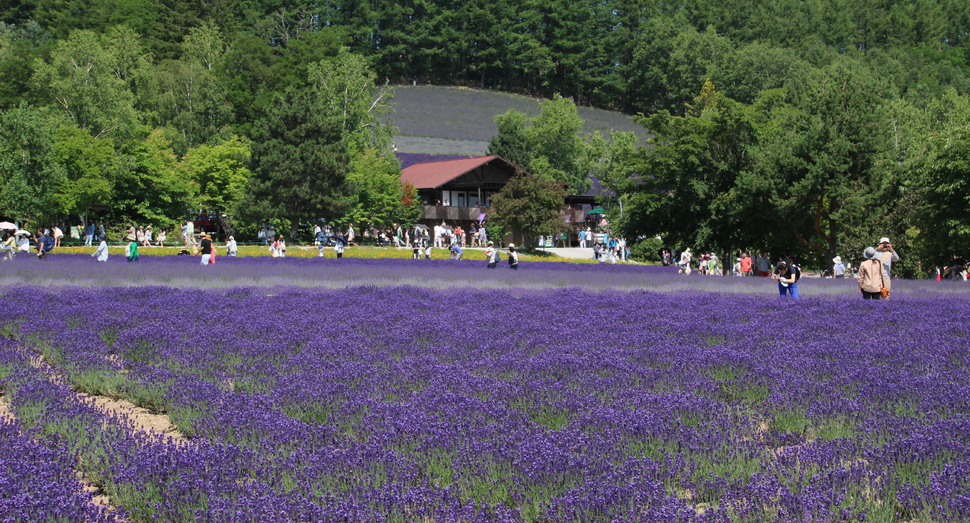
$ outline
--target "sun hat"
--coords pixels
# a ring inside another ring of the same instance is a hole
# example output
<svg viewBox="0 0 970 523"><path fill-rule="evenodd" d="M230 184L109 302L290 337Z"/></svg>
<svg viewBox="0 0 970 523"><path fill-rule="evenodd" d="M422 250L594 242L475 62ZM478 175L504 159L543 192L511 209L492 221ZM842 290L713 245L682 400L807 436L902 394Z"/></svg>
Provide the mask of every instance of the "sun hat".
<svg viewBox="0 0 970 523"><path fill-rule="evenodd" d="M492 246L494 244L493 241L488 241L487 245Z"/></svg>
<svg viewBox="0 0 970 523"><path fill-rule="evenodd" d="M875 257L876 253L875 248L871 247L867 247L864 252L863 255L866 259L871 259Z"/></svg>
<svg viewBox="0 0 970 523"><path fill-rule="evenodd" d="M836 256L832 261L836 264L841 264L842 262L841 258L840 256Z"/></svg>
<svg viewBox="0 0 970 523"><path fill-rule="evenodd" d="M879 243L890 243L890 241L888 237L882 237L879 241Z"/></svg>
<svg viewBox="0 0 970 523"><path fill-rule="evenodd" d="M514 243L510 243L508 246L509 248L513 248L515 247Z"/></svg>

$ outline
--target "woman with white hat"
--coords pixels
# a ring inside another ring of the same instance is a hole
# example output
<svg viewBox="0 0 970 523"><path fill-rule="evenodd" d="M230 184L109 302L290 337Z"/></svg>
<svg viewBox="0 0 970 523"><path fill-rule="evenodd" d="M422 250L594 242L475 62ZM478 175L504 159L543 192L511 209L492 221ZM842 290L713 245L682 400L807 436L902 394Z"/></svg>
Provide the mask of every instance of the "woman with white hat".
<svg viewBox="0 0 970 523"><path fill-rule="evenodd" d="M842 261L840 256L836 256L833 260L833 273L835 278L840 278L840 279L845 277L845 266Z"/></svg>

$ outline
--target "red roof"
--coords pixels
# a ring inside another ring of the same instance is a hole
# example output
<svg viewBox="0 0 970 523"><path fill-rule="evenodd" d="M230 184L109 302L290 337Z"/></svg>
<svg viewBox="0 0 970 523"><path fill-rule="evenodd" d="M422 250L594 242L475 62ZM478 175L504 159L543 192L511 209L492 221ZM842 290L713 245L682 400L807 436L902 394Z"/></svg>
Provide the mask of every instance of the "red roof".
<svg viewBox="0 0 970 523"><path fill-rule="evenodd" d="M448 160L415 164L408 167L401 172L401 183L411 182L418 189L426 189L439 187L473 170L499 158L503 163L508 163L496 155Z"/></svg>

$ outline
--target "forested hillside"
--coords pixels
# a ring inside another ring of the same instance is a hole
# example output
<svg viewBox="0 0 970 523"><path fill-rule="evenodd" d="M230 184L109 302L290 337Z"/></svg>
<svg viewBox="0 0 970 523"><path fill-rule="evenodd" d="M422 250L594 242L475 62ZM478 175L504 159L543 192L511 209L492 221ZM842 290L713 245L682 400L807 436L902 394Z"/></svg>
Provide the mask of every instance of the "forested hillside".
<svg viewBox="0 0 970 523"><path fill-rule="evenodd" d="M225 52L205 63L208 71L218 80L223 102L230 104L233 122L251 120L265 89L276 90L299 81L301 65L319 59L341 44L369 58L380 82L466 85L549 97L556 93L573 98L577 104L622 110L630 114L665 108L680 113L708 77L733 99L750 103L762 89L777 87L831 61L835 54L847 55L893 84L898 93L915 98L938 96L946 86L967 90L970 3L960 0L919 0L856 2L837 0L795 0L658 2L649 0L590 2L522 0L414 1L367 2L344 0L314 3L233 0L194 2L178 0L5 0L2 4L3 35L1 105L7 108L21 100L47 101L30 83L35 59L49 56L57 40L66 40L75 30L86 29L101 35L122 25L141 37L130 60L145 59L161 68L159 73L177 82L189 57L206 53L204 42L186 45L191 29L204 29L205 42L218 43Z"/></svg>
<svg viewBox="0 0 970 523"><path fill-rule="evenodd" d="M676 245L731 250L748 247L796 250L824 261L887 234L925 260L944 265L970 257L970 208L966 197L970 159L970 4L964 0L843 1L819 0L653 2L612 0L591 3L529 0L365 2L355 0L303 3L251 0L3 0L0 4L0 215L26 221L78 220L91 213L110 221L173 225L190 208L237 212L241 228L267 218L292 231L305 219L409 222L416 211L411 196L401 197L393 141L394 85L450 85L519 93L550 101L538 117L513 111L500 115L488 147L543 178L583 191L593 174L612 192L613 225L631 238L663 235ZM583 138L576 105L644 114L638 121L657 140L649 155L628 132ZM915 256L900 265L915 274L923 270Z"/></svg>

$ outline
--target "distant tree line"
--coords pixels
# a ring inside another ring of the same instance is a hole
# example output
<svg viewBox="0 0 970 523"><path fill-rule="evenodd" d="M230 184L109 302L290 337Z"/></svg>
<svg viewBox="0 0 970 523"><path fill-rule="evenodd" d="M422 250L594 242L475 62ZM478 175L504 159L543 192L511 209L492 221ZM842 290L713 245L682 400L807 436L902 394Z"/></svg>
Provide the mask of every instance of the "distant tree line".
<svg viewBox="0 0 970 523"><path fill-rule="evenodd" d="M610 189L615 225L631 238L660 234L679 244L714 249L753 247L800 250L821 261L887 234L927 263L970 257L970 209L967 201L970 142L968 93L970 3L961 0L846 2L833 0L540 2L532 0L365 2L346 0L305 3L251 0L10 0L0 3L0 215L28 220L74 219L94 210L104 219L172 225L190 208L235 212L249 221L276 220L277 229L295 231L302 219L409 222L420 211L394 181L400 166L388 145L394 129L385 124L393 92L382 85L411 82L468 85L537 95L550 100L536 119L513 112L498 116L499 132L489 146L545 181L582 193L593 173ZM638 148L622 133L604 137L579 137L574 103L643 114L641 121L655 136L651 148Z"/></svg>
<svg viewBox="0 0 970 523"><path fill-rule="evenodd" d="M21 100L41 101L46 99L29 85L37 58L45 58L54 46L82 28L103 35L113 28L124 27L141 37L132 59L146 59L159 68L158 86L140 97L157 97L188 73L186 58L199 58L220 93L208 93L210 86L195 84L207 97L208 126L199 121L187 140L201 140L227 121L247 126L270 98L267 93L306 81L301 67L331 54L336 43L367 59L380 82L458 84L550 97L557 93L584 105L616 109L631 114L665 109L680 115L707 77L728 97L750 104L760 92L804 77L810 69L831 63L835 55L850 56L890 84L897 94L917 99L939 97L948 86L964 94L968 88L970 4L962 0L915 0L856 2L837 0L701 0L662 2L654 0L611 0L588 2L553 0L462 0L281 2L277 0L190 2L186 0L9 0L0 4L5 39L0 56L0 75L9 79L0 95L0 106L13 107ZM174 108L159 107L159 118L168 120Z"/></svg>

